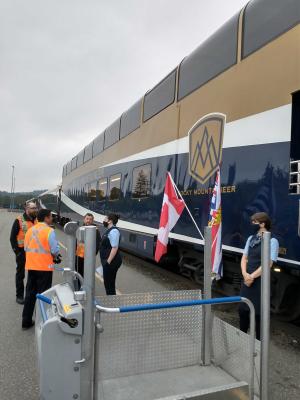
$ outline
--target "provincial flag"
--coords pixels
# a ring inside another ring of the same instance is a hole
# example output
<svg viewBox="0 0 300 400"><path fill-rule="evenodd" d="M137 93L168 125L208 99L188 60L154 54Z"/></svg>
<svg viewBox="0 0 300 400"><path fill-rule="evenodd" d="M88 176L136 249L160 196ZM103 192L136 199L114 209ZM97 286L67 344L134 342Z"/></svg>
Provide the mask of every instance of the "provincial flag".
<svg viewBox="0 0 300 400"><path fill-rule="evenodd" d="M163 255L167 253L167 249L169 232L173 229L184 209L185 205L184 201L181 199L179 199L170 173L168 171L165 187L160 220L157 241L155 255L155 259L157 263Z"/></svg>
<svg viewBox="0 0 300 400"><path fill-rule="evenodd" d="M209 225L212 229L212 272L216 274L216 279L220 279L223 275L222 250L222 222L221 199L221 192L220 173L220 169L217 169L215 184L211 201L210 213L209 218Z"/></svg>

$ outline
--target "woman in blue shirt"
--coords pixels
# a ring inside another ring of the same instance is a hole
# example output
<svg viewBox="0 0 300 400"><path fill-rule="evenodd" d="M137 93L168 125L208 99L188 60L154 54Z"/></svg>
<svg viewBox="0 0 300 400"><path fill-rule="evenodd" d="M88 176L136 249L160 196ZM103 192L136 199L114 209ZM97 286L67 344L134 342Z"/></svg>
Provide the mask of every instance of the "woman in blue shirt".
<svg viewBox="0 0 300 400"><path fill-rule="evenodd" d="M256 338L260 340L261 288L261 275L262 271L261 262L261 239L265 231L270 231L271 227L271 221L268 215L263 212L255 213L251 218L252 225L254 233L247 240L241 261L241 270L244 280L241 289L241 296L247 298L252 301L255 309L256 329ZM248 332L250 321L249 308L245 303L241 303L239 307L240 325L240 329L245 332ZM272 236L270 249L271 267L273 263L277 261L279 246L278 240L273 237Z"/></svg>
<svg viewBox="0 0 300 400"><path fill-rule="evenodd" d="M119 216L115 214L110 214L105 217L103 222L103 226L107 229L103 235L101 240L100 247L100 257L103 269L103 276L105 289L107 295L115 295L116 291L115 284L117 272L122 263L122 258L119 250L120 236L120 232L116 225L118 221Z"/></svg>

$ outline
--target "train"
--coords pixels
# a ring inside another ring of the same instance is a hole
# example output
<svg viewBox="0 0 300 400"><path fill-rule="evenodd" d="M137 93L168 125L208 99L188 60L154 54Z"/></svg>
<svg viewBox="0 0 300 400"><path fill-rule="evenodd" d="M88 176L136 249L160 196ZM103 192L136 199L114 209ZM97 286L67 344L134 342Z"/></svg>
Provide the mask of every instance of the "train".
<svg viewBox="0 0 300 400"><path fill-rule="evenodd" d="M71 220L81 220L84 214L91 211L99 225L107 213L116 211L120 216L121 246L124 250L153 261L167 171L170 172L195 221L202 231L208 223L211 195L215 177L216 165L220 166L222 201L222 233L224 277L214 284L221 293L231 295L239 292L241 281L239 261L250 230L250 215L263 210L269 214L273 222L273 235L279 240L280 246L278 262L273 266L271 306L273 312L291 321L300 317L300 74L300 0L252 0L189 55L165 77L63 166L61 185L42 194L39 198L41 204L54 210L62 223ZM185 209L170 235L167 253L160 262L201 283L203 271L203 242ZM209 121L203 128L202 119L208 115L224 115L223 138L217 123Z"/></svg>

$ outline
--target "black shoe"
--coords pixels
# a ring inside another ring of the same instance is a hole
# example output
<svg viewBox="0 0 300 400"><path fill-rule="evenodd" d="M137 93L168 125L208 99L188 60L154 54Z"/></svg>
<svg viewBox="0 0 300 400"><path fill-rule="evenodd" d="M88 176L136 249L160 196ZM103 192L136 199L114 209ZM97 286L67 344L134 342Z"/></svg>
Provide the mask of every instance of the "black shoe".
<svg viewBox="0 0 300 400"><path fill-rule="evenodd" d="M33 321L29 324L22 323L22 330L27 330L31 328L35 325L35 322Z"/></svg>
<svg viewBox="0 0 300 400"><path fill-rule="evenodd" d="M17 297L16 300L17 303L21 305L24 305L24 301L25 302L23 297Z"/></svg>

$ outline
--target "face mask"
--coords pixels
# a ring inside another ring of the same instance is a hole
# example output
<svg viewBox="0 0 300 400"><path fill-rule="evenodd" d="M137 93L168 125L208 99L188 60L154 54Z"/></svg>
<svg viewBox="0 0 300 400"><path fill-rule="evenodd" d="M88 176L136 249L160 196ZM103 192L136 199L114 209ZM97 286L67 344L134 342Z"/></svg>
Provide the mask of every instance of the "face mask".
<svg viewBox="0 0 300 400"><path fill-rule="evenodd" d="M251 224L251 231L253 234L257 234L260 228L260 225L258 224Z"/></svg>
<svg viewBox="0 0 300 400"><path fill-rule="evenodd" d="M108 222L107 221L103 221L103 225L106 229L108 226Z"/></svg>

